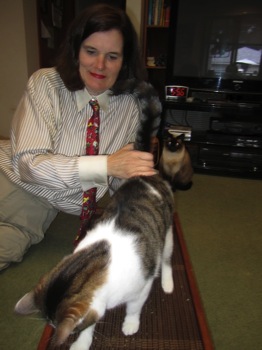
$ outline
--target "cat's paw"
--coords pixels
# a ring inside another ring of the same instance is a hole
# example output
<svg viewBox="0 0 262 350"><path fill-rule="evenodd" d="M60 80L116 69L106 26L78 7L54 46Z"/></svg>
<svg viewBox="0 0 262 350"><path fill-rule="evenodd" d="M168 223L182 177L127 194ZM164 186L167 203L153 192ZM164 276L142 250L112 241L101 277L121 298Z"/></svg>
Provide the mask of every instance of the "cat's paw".
<svg viewBox="0 0 262 350"><path fill-rule="evenodd" d="M75 342L70 346L70 350L90 350L88 349L91 347L86 344L80 344L76 342Z"/></svg>
<svg viewBox="0 0 262 350"><path fill-rule="evenodd" d="M129 335L135 334L138 331L140 323L139 319L136 318L138 317L126 317L125 321L124 322L122 327L122 331L126 336Z"/></svg>
<svg viewBox="0 0 262 350"><path fill-rule="evenodd" d="M169 280L162 281L162 287L164 291L164 292L169 294L173 292L174 288L174 286L173 279Z"/></svg>
<svg viewBox="0 0 262 350"><path fill-rule="evenodd" d="M70 350L89 350L90 347L92 342L92 336L90 336L90 333L92 334L92 329L91 332L87 329L83 331L82 331L77 339L74 343L72 343L69 349Z"/></svg>
<svg viewBox="0 0 262 350"><path fill-rule="evenodd" d="M162 287L164 291L164 292L169 294L173 292L174 286L173 278L172 274L172 270L170 269L164 269L166 270L162 271L161 282Z"/></svg>

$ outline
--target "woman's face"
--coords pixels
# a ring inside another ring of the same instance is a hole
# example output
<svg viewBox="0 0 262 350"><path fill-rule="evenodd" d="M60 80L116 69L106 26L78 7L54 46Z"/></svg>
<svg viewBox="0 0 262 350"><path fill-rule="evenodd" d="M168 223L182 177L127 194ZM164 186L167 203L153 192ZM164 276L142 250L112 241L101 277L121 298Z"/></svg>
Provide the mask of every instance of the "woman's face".
<svg viewBox="0 0 262 350"><path fill-rule="evenodd" d="M123 60L123 39L122 34L117 30L113 29L108 31L93 33L82 42L79 53L79 69L80 75L88 91L93 95L97 95L112 87L117 79L119 73L121 69Z"/></svg>

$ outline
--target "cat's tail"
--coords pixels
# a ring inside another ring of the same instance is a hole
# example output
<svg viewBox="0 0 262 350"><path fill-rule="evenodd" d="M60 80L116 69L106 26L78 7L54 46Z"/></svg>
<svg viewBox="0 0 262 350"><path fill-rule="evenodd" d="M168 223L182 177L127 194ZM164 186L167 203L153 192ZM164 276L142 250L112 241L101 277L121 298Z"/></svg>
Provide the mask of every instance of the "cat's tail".
<svg viewBox="0 0 262 350"><path fill-rule="evenodd" d="M122 93L131 94L139 101L140 115L141 116L139 129L138 129L134 145L134 149L149 152L151 148L151 138L156 135L159 127L161 114L162 110L162 106L157 93L151 84L144 81L139 82L134 79L129 79L126 83L121 85L121 90L114 89L114 94L116 95Z"/></svg>
<svg viewBox="0 0 262 350"><path fill-rule="evenodd" d="M150 152L151 148L151 143L152 137L156 135L159 127L162 109L162 106L157 93L151 85L144 82L140 84L134 92L138 99L140 103L141 109L141 116L140 125L138 129L134 145L134 149Z"/></svg>

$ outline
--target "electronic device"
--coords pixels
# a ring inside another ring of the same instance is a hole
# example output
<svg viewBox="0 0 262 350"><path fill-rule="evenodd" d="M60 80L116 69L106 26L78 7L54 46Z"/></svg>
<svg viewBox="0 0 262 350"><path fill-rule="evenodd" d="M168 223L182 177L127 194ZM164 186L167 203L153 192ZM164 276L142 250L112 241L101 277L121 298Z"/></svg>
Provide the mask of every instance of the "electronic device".
<svg viewBox="0 0 262 350"><path fill-rule="evenodd" d="M189 141L191 140L192 128L188 126L178 125L168 124L168 122L165 126L165 131L167 131L175 137L179 136L180 135L184 134L184 139L185 141Z"/></svg>
<svg viewBox="0 0 262 350"><path fill-rule="evenodd" d="M245 120L241 120L226 118L211 118L210 121L210 130L212 131L229 134L244 135L250 135L255 136L257 135L262 136L262 122Z"/></svg>
<svg viewBox="0 0 262 350"><path fill-rule="evenodd" d="M225 92L225 99L244 102L252 101L261 103L262 97L262 0L220 0L202 0L201 2L193 0L177 0L171 2L171 8L167 62L166 86L189 86L189 98L194 91L218 93Z"/></svg>
<svg viewBox="0 0 262 350"><path fill-rule="evenodd" d="M168 100L172 101L181 100L186 100L186 99L188 95L188 90L189 90L187 86L171 85L167 85L169 86L165 86L165 99Z"/></svg>
<svg viewBox="0 0 262 350"><path fill-rule="evenodd" d="M222 173L229 175L237 174L245 177L262 178L262 150L251 147L248 148L231 145L218 146L211 143L209 144L202 144L198 145L192 144L187 144L187 148L190 154L194 168L200 171L204 171L214 172L215 174Z"/></svg>

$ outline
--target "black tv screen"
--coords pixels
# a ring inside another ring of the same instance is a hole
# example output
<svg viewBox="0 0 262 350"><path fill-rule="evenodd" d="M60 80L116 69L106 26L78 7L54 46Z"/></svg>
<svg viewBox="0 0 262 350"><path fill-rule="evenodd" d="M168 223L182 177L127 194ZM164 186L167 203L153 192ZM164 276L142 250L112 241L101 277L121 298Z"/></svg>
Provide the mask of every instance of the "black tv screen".
<svg viewBox="0 0 262 350"><path fill-rule="evenodd" d="M262 89L262 0L178 0L172 1L169 38L169 45L166 85L185 85L192 89L197 89L211 91L223 91L254 94L261 93Z"/></svg>

